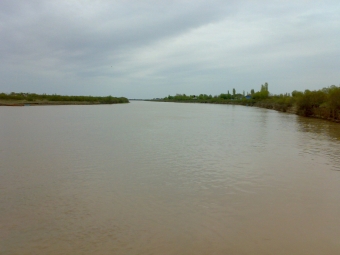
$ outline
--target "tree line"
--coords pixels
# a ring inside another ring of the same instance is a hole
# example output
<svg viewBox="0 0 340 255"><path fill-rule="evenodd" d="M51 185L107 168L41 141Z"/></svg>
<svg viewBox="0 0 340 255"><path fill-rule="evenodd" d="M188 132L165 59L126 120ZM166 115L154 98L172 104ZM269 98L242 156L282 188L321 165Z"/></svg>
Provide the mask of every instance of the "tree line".
<svg viewBox="0 0 340 255"><path fill-rule="evenodd" d="M299 114L306 116L316 116L329 119L340 120L340 87L333 85L332 86L323 88L323 89L313 91L307 90L303 92L295 91L292 92L292 97L296 98L296 102L298 107Z"/></svg>
<svg viewBox="0 0 340 255"><path fill-rule="evenodd" d="M340 87L335 85L318 90L310 91L312 90L305 90L304 92L295 90L291 93L275 95L269 92L268 83L262 84L260 90L255 92L254 88L247 95L243 90L243 93L237 93L234 88L231 93L223 93L214 96L205 94L195 95L177 94L174 96L168 96L161 100L163 101L174 102L188 102L209 103L232 104L251 105L273 109L285 112L289 110L296 113L296 114L308 117L315 117L335 120L336 121L340 121Z"/></svg>
<svg viewBox="0 0 340 255"><path fill-rule="evenodd" d="M17 100L31 102L38 101L71 102L85 102L105 104L124 103L128 103L129 101L127 98L123 97L114 97L110 95L105 97L93 96L72 96L52 94L52 95L45 94L25 93L18 93L12 92L8 94L4 93L0 93L0 99L3 100Z"/></svg>
<svg viewBox="0 0 340 255"><path fill-rule="evenodd" d="M177 94L174 96L169 95L169 96L164 98L165 101L191 101L196 100L199 102L207 102L211 103L218 102L222 102L225 100L241 100L247 98L251 98L257 100L261 99L265 99L269 97L268 83L266 82L265 84L261 85L261 90L257 92L256 92L252 89L250 93L245 94L244 90L243 93L236 93L236 89L234 87L232 90L232 94L231 94L228 89L227 93L222 93L219 95L212 96L212 95L203 94L195 95Z"/></svg>

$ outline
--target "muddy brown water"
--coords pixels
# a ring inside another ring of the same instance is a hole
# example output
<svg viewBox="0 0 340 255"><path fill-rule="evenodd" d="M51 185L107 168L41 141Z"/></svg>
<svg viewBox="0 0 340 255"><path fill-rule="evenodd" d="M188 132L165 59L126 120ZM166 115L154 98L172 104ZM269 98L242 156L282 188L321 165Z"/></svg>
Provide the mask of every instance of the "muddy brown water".
<svg viewBox="0 0 340 255"><path fill-rule="evenodd" d="M0 107L0 255L76 254L170 254L300 254L340 254L340 124L251 107L224 105L190 104L145 102L134 102L120 105L77 106Z"/></svg>

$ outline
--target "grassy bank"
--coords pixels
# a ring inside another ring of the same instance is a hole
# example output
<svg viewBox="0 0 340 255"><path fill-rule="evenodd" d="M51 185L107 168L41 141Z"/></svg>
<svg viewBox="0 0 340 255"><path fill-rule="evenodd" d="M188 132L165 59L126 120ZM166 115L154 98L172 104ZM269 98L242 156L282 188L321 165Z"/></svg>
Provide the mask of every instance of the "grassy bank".
<svg viewBox="0 0 340 255"><path fill-rule="evenodd" d="M8 94L2 93L0 95L0 106L16 106L33 105L31 106L38 105L84 105L107 104L129 103L128 99L124 97L114 97L110 96L104 97L82 96L69 96L55 95L57 94L51 95L44 94L40 95L39 94L21 93L12 93Z"/></svg>
<svg viewBox="0 0 340 255"><path fill-rule="evenodd" d="M305 90L304 92L296 91L289 93L277 95L269 94L268 85L266 82L264 86L263 84L260 91L256 92L254 90L246 96L244 94L236 94L233 88L233 94L227 93L216 96L201 94L199 96L193 95L178 94L174 96L169 96L162 99L158 99L155 101L171 102L194 103L228 104L252 106L258 107L296 114L302 116L324 119L336 122L340 122L340 87L333 85L316 91Z"/></svg>

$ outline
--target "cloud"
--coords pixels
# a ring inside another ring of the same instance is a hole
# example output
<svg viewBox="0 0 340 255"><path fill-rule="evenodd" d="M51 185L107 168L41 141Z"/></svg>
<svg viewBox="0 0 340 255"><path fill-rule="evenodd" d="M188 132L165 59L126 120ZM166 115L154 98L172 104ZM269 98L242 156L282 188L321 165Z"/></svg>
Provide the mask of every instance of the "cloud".
<svg viewBox="0 0 340 255"><path fill-rule="evenodd" d="M297 3L290 1L220 1L209 2L203 1L128 1L15 1L4 1L0 2L0 53L2 60L0 64L0 73L3 78L0 84L4 91L34 91L38 93L85 94L100 94L104 95L117 93L131 97L158 97L176 93L196 93L218 94L236 87L242 90L249 90L267 81L275 93L290 92L295 89L318 88L340 82L335 68L340 65L339 52L340 4L336 1L317 2L303 1Z"/></svg>

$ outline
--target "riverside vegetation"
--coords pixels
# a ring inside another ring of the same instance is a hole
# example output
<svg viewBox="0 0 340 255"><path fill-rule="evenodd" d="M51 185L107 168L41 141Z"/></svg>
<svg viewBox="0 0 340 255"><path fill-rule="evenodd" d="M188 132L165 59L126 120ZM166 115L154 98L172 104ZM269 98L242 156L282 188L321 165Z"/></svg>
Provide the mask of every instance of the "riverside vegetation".
<svg viewBox="0 0 340 255"><path fill-rule="evenodd" d="M53 95L42 94L28 93L17 93L13 92L9 94L4 93L0 93L0 105L11 106L36 105L78 105L101 104L110 104L125 103L129 103L128 99L124 97L116 97L108 96L104 97L86 96L69 96L53 94Z"/></svg>
<svg viewBox="0 0 340 255"><path fill-rule="evenodd" d="M204 103L227 104L231 104L253 106L276 110L278 111L294 113L301 116L312 117L330 120L337 122L340 122L340 87L334 85L318 90L313 91L307 90L303 92L294 90L291 94L289 93L277 95L270 94L268 87L268 83L265 83L257 93L253 90L246 95L243 90L243 94L237 93L234 88L231 95L228 90L227 93L214 96L205 94L195 95L176 94L175 96L169 96L162 99L155 99L158 101L173 102Z"/></svg>

